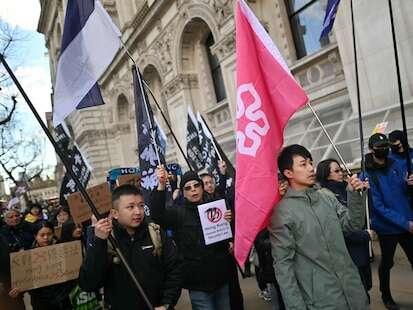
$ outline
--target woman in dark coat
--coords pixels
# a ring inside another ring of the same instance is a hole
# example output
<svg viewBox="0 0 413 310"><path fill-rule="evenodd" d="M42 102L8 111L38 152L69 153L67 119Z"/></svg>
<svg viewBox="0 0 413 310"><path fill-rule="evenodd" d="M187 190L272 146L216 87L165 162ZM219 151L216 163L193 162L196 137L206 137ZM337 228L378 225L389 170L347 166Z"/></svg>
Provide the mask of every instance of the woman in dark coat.
<svg viewBox="0 0 413 310"><path fill-rule="evenodd" d="M346 245L350 255L359 272L363 285L367 293L367 295L372 286L372 279L369 252L369 242L371 239L370 234L372 233L365 230L349 233L344 236ZM343 172L338 162L334 159L327 159L322 161L318 164L316 173L317 181L325 191L327 190L336 197L339 202L344 206L347 206L347 183L344 179Z"/></svg>

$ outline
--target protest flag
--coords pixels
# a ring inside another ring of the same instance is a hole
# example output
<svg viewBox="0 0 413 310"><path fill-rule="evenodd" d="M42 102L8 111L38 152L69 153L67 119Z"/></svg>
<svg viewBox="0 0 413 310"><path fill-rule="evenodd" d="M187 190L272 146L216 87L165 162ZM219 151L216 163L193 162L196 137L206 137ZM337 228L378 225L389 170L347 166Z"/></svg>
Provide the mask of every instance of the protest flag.
<svg viewBox="0 0 413 310"><path fill-rule="evenodd" d="M235 238L235 256L239 264L243 265L258 232L262 230L268 223L273 208L280 199L278 188L278 173L277 156L283 144L283 131L292 114L309 101L304 91L294 79L280 53L275 45L257 18L243 0L238 0L236 12L237 104L236 116L237 120L236 132L237 142L236 165L237 166L235 207L236 211ZM251 190L252 187L260 190Z"/></svg>
<svg viewBox="0 0 413 310"><path fill-rule="evenodd" d="M103 100L97 82L106 69L112 61L120 46L120 40L121 34L102 5L99 0L69 0L67 6L61 46L61 54L57 66L56 81L54 91L53 123L55 127L63 121L73 110L103 104Z"/></svg>
<svg viewBox="0 0 413 310"><path fill-rule="evenodd" d="M320 39L327 36L331 31L333 27L337 11L340 1L341 0L328 0L328 1L326 9L326 14L323 23L323 28L320 37Z"/></svg>
<svg viewBox="0 0 413 310"><path fill-rule="evenodd" d="M141 76L135 65L133 65L132 68L135 106L136 119L137 125L138 147L139 165L141 176L141 187L145 197L145 201L148 201L150 192L156 188L158 184L158 178L156 172L157 165L165 164L164 154L160 151L159 129L154 120L153 114L145 89L144 89Z"/></svg>
<svg viewBox="0 0 413 310"><path fill-rule="evenodd" d="M62 123L55 127L54 132L54 137L57 144L60 149L65 156L65 159L71 167L74 173L83 186L85 188L86 188L91 176L91 168L83 157L76 145L74 144L66 130L63 125L65 123ZM71 194L79 190L76 185L75 181L71 177L66 171L61 183L60 190L60 205L67 205L67 197Z"/></svg>
<svg viewBox="0 0 413 310"><path fill-rule="evenodd" d="M191 167L197 172L203 169L205 165L203 154L200 143L200 137L198 134L198 124L192 111L191 107L188 105L187 129L186 133L187 151L187 157Z"/></svg>

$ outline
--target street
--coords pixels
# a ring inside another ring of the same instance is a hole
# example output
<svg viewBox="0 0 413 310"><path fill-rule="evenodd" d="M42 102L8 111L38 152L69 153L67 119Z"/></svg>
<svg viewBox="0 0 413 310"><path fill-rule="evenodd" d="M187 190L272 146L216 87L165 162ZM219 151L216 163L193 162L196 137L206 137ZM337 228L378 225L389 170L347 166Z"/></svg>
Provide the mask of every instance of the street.
<svg viewBox="0 0 413 310"><path fill-rule="evenodd" d="M393 298L399 305L402 310L413 310L413 272L404 254L398 245L395 258L395 265L392 270L391 275L391 283ZM271 304L258 297L258 290L256 281L254 276L249 278L243 279L240 277L242 292L243 292L245 309L252 310L271 310ZM374 242L374 251L376 254L376 258L372 265L373 281L373 287L370 292L371 300L371 310L386 310L381 301L377 271L380 253L377 242ZM187 291L185 289L175 310L189 310L191 309Z"/></svg>

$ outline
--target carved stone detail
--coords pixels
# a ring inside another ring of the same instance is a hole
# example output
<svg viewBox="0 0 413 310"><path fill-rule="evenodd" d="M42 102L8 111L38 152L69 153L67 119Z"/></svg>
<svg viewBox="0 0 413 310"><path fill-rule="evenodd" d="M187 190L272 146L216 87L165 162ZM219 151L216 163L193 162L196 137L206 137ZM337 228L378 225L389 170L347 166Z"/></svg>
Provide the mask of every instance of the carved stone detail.
<svg viewBox="0 0 413 310"><path fill-rule="evenodd" d="M197 88L198 86L198 79L197 74L180 74L177 76L171 81L167 84L165 86L163 91L164 95L167 99L171 97L179 91L186 89Z"/></svg>

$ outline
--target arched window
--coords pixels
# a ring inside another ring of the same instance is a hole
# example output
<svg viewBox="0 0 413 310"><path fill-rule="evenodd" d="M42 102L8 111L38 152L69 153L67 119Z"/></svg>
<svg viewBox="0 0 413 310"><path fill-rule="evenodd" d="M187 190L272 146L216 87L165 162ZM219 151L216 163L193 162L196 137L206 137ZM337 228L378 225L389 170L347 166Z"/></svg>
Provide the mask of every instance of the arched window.
<svg viewBox="0 0 413 310"><path fill-rule="evenodd" d="M122 93L118 98L117 110L118 116L118 121L121 122L126 122L128 119L129 114L128 111L128 102L126 98Z"/></svg>
<svg viewBox="0 0 413 310"><path fill-rule="evenodd" d="M226 94L224 82L221 67L218 58L214 55L212 54L211 49L215 42L212 33L210 33L205 42L206 49L208 57L208 59L211 71L211 75L213 82L214 89L217 102L219 102L225 99L226 98Z"/></svg>

